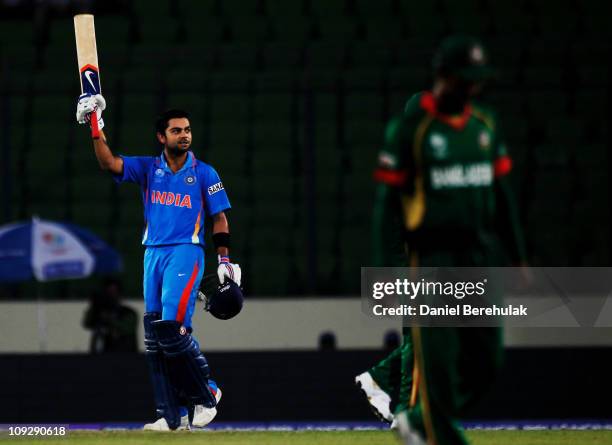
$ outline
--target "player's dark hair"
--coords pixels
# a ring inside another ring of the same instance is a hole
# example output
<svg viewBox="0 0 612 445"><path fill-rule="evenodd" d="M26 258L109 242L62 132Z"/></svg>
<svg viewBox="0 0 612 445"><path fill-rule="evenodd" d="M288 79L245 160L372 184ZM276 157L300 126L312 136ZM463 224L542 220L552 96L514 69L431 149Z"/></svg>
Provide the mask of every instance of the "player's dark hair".
<svg viewBox="0 0 612 445"><path fill-rule="evenodd" d="M165 135L165 130L168 128L170 119L179 118L185 118L190 119L189 115L186 111L178 109L169 109L159 115L155 123L156 132L162 135Z"/></svg>

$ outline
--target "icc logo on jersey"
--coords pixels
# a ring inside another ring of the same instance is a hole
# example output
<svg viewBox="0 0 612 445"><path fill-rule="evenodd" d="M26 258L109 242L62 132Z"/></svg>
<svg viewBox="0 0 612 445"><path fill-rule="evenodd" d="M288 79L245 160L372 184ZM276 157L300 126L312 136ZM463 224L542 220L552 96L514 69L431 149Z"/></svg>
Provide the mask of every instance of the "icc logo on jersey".
<svg viewBox="0 0 612 445"><path fill-rule="evenodd" d="M436 133L432 133L429 139L431 147L433 152L433 156L438 159L443 159L448 157L448 143L446 138L442 134Z"/></svg>
<svg viewBox="0 0 612 445"><path fill-rule="evenodd" d="M486 150L490 147L491 143L491 137L489 133L484 131L480 133L479 138L479 144L481 148L481 149Z"/></svg>

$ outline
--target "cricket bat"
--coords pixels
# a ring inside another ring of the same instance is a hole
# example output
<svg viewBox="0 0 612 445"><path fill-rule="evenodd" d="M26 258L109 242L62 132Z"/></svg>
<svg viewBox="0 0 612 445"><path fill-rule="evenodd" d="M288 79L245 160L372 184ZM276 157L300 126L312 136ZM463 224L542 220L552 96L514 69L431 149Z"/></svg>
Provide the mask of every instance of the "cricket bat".
<svg viewBox="0 0 612 445"><path fill-rule="evenodd" d="M79 76L82 94L87 93L94 95L101 94L100 74L99 70L95 31L94 20L94 16L90 14L80 14L74 16L74 23ZM91 122L92 138L96 139L100 137L100 130L98 124L97 114L94 111L90 116Z"/></svg>

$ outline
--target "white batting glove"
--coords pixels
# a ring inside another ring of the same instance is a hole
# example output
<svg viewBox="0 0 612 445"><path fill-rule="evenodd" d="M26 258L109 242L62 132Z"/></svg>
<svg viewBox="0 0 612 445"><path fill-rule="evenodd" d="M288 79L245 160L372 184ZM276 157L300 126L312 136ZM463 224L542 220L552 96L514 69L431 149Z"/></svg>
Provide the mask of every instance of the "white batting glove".
<svg viewBox="0 0 612 445"><path fill-rule="evenodd" d="M221 284L225 283L225 279L226 277L230 279L240 286L241 282L241 270L239 264L234 264L230 262L228 257L219 256L219 265L217 271L218 278Z"/></svg>
<svg viewBox="0 0 612 445"><path fill-rule="evenodd" d="M79 98L77 105L76 119L79 124L85 124L90 122L91 113L95 111L97 115L99 130L105 126L102 118L102 112L106 107L106 102L103 96L99 94L98 95L82 94Z"/></svg>

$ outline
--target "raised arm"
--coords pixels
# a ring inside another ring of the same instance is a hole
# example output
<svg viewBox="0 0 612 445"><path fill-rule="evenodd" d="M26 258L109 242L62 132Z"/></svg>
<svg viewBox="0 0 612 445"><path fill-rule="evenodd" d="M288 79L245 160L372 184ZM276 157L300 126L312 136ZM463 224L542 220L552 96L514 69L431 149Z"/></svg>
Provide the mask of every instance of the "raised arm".
<svg viewBox="0 0 612 445"><path fill-rule="evenodd" d="M107 143L106 137L103 131L100 129L100 137L93 140L95 155L101 169L105 171L109 171L116 175L121 175L123 172L123 160L121 157L113 155L111 150Z"/></svg>
<svg viewBox="0 0 612 445"><path fill-rule="evenodd" d="M123 159L113 155L107 143L106 137L102 129L104 126L104 122L102 118L102 112L106 107L106 102L103 96L99 94L95 95L86 94L82 94L77 103L76 119L79 124L91 124L92 116L96 116L96 121L94 125L99 131L92 130L92 139L96 157L102 170L109 171L115 175L119 175L123 173Z"/></svg>

